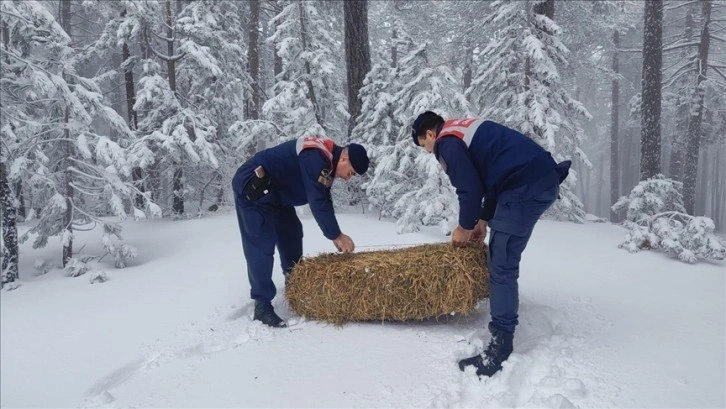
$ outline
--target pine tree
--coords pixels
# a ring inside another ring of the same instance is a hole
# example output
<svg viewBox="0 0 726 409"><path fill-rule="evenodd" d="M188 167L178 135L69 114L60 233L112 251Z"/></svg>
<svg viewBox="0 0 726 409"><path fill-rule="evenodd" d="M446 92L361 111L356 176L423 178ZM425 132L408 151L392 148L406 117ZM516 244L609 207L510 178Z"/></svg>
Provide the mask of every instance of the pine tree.
<svg viewBox="0 0 726 409"><path fill-rule="evenodd" d="M179 48L188 54L180 63L178 79L180 96L196 114L198 118L203 117L213 126L214 132L207 140L213 152L217 165L212 161L203 160L187 166L188 191L199 194L199 211L201 211L207 189L211 186L215 187L214 205L221 205L233 173L241 161L236 153L239 152L238 135L231 130L233 124L244 118L245 99L249 100L255 86L246 68L246 49L239 40L245 37L241 20L243 3L229 3L210 0L191 2L179 16L177 22L179 33L186 38Z"/></svg>
<svg viewBox="0 0 726 409"><path fill-rule="evenodd" d="M149 3L154 11L145 44L155 57L142 62L143 72L138 84L137 99L134 109L144 114L139 123L140 140L155 152L162 168L171 170L173 181L172 193L173 197L172 214L178 217L185 213L184 198L198 192L202 202L202 190L212 181L217 181L218 186L225 185L219 161L220 151L226 147L236 147L233 124L242 118L244 102L239 99L248 88L249 79L244 70L244 49L240 47L238 39L243 36L237 17L240 13L236 3L223 3L211 1L189 2L177 16L171 12L171 2ZM149 38L158 38L166 48L165 53L159 52L159 46ZM165 68L155 60L161 60Z"/></svg>
<svg viewBox="0 0 726 409"><path fill-rule="evenodd" d="M366 184L366 193L371 204L378 208L383 216L391 216L397 219L399 233L417 230L420 225L441 225L443 230L447 232L455 226L454 220L458 211L454 190L435 158L413 144L411 138L410 125L417 115L427 110L433 110L445 117L464 117L470 115L469 106L463 94L458 91L461 87L459 78L445 65L430 60L427 54L428 44L415 44L402 25L397 23L397 51L408 50L394 71L392 83L385 89L382 85L387 72L381 66L374 70L369 81L370 89L364 87L364 105L363 114L379 119L371 124L374 128L367 130L360 128L360 135L366 135L375 147L372 153L376 165L370 182ZM381 99L374 107L369 102L376 88ZM376 135L383 138L380 145L375 143ZM387 130L391 124L395 132L392 136ZM374 79L380 75L380 83Z"/></svg>
<svg viewBox="0 0 726 409"><path fill-rule="evenodd" d="M63 247L63 265L70 263L74 256L73 245L74 230L103 226L103 245L115 258L117 267L123 267L128 259L135 255L135 250L120 241L120 225L101 217L113 214L122 219L128 216L122 202L139 192L124 179L130 175L130 167L124 150L107 135L100 134L94 124L96 120L104 122L117 133L129 137L131 132L122 118L105 104L97 80L83 77L76 72L76 54L71 47L71 38L44 6L36 1L2 2L2 23L7 27L8 39L3 50L9 64L3 64L2 105L3 139L15 142L2 158L9 163L8 181L23 180L32 188L37 207L41 208L38 221L21 240L27 239L29 233L35 235L34 248L44 247L51 236L60 236ZM70 2L63 2L61 7L64 28L70 30ZM144 217L146 211L154 212L156 206L147 200L142 209L133 208L134 217Z"/></svg>
<svg viewBox="0 0 726 409"><path fill-rule="evenodd" d="M282 72L277 76L273 90L275 95L264 103L263 111L268 118L277 118L282 140L308 135L328 136L340 141L345 133L348 117L345 98L343 94L343 71L335 56L342 52L339 45L339 40L327 28L328 23L318 11L319 2L294 0L289 2L271 22L277 27L275 32L267 41L277 44L277 53L282 59Z"/></svg>
<svg viewBox="0 0 726 409"><path fill-rule="evenodd" d="M561 29L553 20L554 2L550 0L546 2L514 2L496 1L491 4L492 12L481 22L481 26L494 26L497 31L479 54L480 63L471 85L466 93L482 115L518 130L531 138L553 154L555 160L578 159L588 166L592 166L581 148L583 132L576 121L577 117L592 118L584 106L573 98L565 88L558 67L567 66L568 49L560 41ZM569 178L562 184L561 197L548 212L551 216L579 222L584 221L584 210L581 201L574 193L577 174L571 170Z"/></svg>
<svg viewBox="0 0 726 409"><path fill-rule="evenodd" d="M684 198L686 210L690 214L695 214L696 186L697 172L703 128L705 86L711 37L710 31L712 6L711 0L704 0L702 4L702 27L700 35L697 58L695 62L696 67L696 76L695 85L692 93L688 119L686 151L686 159L684 169Z"/></svg>

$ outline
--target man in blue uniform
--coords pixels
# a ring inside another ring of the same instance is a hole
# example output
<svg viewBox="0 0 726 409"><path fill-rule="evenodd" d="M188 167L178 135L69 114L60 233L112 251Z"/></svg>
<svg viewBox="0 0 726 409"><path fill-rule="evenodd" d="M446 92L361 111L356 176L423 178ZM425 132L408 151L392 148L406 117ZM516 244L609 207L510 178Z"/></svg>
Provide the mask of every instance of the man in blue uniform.
<svg viewBox="0 0 726 409"><path fill-rule="evenodd" d="M434 112L427 111L417 117L413 124L412 137L415 144L422 147L429 153L434 153L456 189L460 206L459 224L452 233L452 245L462 246L471 241L484 241L488 224L491 229L488 265L490 273L489 287L491 320L488 326L493 338L483 353L460 361L459 366L462 371L469 366L475 367L478 376L491 376L500 370L513 349L513 336L518 320L518 280L520 259L538 219L557 199L560 184L568 175L570 160L557 164L549 152L521 133L494 122L475 118L445 120Z"/></svg>
<svg viewBox="0 0 726 409"><path fill-rule="evenodd" d="M251 289L251 298L255 300L254 319L272 327L283 327L287 325L275 312L271 303L276 294L276 288L272 280L273 258L275 246L278 251L283 271L287 279L293 265L301 259L303 231L294 207L309 204L313 215L326 238L332 240L337 250L346 253L354 251L355 246L353 240L341 231L335 216L330 190L334 177L348 181L352 176L364 174L368 170L369 161L365 148L357 144L351 144L345 147L336 146L330 138L314 137L303 137L259 152L238 169L232 181L232 186L235 196L236 210Z"/></svg>

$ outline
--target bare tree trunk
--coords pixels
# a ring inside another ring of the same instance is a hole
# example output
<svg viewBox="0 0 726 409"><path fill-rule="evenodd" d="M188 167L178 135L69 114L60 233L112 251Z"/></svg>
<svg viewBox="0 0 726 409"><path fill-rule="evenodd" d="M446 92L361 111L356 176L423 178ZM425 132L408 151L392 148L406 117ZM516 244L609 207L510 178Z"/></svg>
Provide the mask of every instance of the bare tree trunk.
<svg viewBox="0 0 726 409"><path fill-rule="evenodd" d="M0 163L0 211L2 215L2 255L0 283L0 287L7 283L12 282L19 278L19 251L17 225L16 221L17 211L8 179L5 161Z"/></svg>
<svg viewBox="0 0 726 409"><path fill-rule="evenodd" d="M662 0L646 0L645 5L644 35L643 52L641 125L641 146L640 179L645 180L651 178L661 172L661 99L662 77L662 34L663 4Z"/></svg>
<svg viewBox="0 0 726 409"><path fill-rule="evenodd" d="M308 96L313 106L313 109L316 120L319 125L324 128L324 125L320 110L315 93L315 92L311 77L312 76L310 64L307 60L304 65L305 69L305 82L308 92ZM303 51L308 51L307 38L306 18L302 0L298 2L298 3L301 32L301 43Z"/></svg>
<svg viewBox="0 0 726 409"><path fill-rule="evenodd" d="M619 145L619 95L620 91L619 84L619 58L618 51L620 44L619 32L616 28L613 32L613 44L614 48L612 64L613 76L611 88L611 110L610 155L610 206L614 205L619 198L620 193L619 180L620 182ZM610 222L619 222L617 212L610 210Z"/></svg>
<svg viewBox="0 0 726 409"><path fill-rule="evenodd" d="M697 68L697 75L694 93L694 104L690 109L690 114L688 124L688 137L686 149L686 158L684 170L683 193L684 205L688 214L694 214L696 183L702 128L703 114L704 90L701 85L706 78L707 65L710 42L710 34L709 29L712 4L711 0L704 0L702 3L702 20L703 24L698 52Z"/></svg>
<svg viewBox="0 0 726 409"><path fill-rule="evenodd" d="M367 0L359 0L355 1L344 1L345 44L347 73L348 109L350 116L348 131L349 138L360 114L362 103L359 97L359 92L362 87L365 77L370 70L371 63L370 56L368 30L368 13Z"/></svg>

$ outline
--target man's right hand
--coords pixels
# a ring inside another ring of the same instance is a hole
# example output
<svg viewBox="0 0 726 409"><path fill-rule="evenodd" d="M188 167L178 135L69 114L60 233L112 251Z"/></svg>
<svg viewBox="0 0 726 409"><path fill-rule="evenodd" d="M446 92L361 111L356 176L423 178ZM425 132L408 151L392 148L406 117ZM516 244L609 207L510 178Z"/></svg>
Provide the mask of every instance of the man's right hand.
<svg viewBox="0 0 726 409"><path fill-rule="evenodd" d="M354 251L355 247L354 243L348 235L341 233L339 237L333 240L333 242L338 251L344 253L350 253Z"/></svg>

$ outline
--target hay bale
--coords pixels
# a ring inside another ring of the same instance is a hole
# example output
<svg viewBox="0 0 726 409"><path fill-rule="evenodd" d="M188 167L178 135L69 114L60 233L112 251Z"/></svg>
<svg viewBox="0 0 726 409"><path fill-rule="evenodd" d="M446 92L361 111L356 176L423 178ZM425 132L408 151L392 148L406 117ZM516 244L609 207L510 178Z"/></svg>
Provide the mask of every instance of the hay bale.
<svg viewBox="0 0 726 409"><path fill-rule="evenodd" d="M488 272L485 262L486 245L457 248L448 243L422 245L401 249L343 254L326 254L304 259L294 267L290 280L286 286L286 296L292 310L299 315L338 324L351 321L390 320L400 321L433 318L452 313L466 314L472 311L478 301L488 296Z"/></svg>

